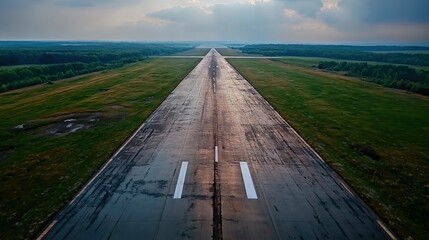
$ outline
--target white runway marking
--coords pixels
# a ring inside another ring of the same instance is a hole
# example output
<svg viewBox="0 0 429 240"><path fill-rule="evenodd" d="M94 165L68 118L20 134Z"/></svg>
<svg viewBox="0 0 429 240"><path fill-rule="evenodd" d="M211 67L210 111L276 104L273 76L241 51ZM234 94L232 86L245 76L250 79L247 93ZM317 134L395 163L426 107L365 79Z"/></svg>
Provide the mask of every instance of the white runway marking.
<svg viewBox="0 0 429 240"><path fill-rule="evenodd" d="M348 191L350 195L354 196L353 192L347 187L347 185L340 181L341 185Z"/></svg>
<svg viewBox="0 0 429 240"><path fill-rule="evenodd" d="M180 199L182 197L182 193L187 170L188 162L182 162L182 163L178 179L177 184L175 190L174 197L172 198L176 199Z"/></svg>
<svg viewBox="0 0 429 240"><path fill-rule="evenodd" d="M218 146L215 146L215 162L218 162Z"/></svg>
<svg viewBox="0 0 429 240"><path fill-rule="evenodd" d="M57 222L57 220L54 220L42 233L36 240L42 240L45 236L53 227Z"/></svg>
<svg viewBox="0 0 429 240"><path fill-rule="evenodd" d="M248 200L249 199L257 199L257 195L256 192L251 176L247 162L240 162L240 166L244 182L246 192Z"/></svg>
<svg viewBox="0 0 429 240"><path fill-rule="evenodd" d="M378 220L377 221L377 222L389 236L392 240L396 240L396 237L388 230L386 226L384 226L384 224Z"/></svg>

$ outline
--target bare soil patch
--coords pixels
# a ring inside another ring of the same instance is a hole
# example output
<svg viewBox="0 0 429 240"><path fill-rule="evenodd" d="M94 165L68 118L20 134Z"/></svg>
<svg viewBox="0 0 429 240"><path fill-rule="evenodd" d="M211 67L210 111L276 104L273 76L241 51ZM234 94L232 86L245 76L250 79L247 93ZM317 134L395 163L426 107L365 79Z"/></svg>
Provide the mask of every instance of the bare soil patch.
<svg viewBox="0 0 429 240"><path fill-rule="evenodd" d="M102 112L86 112L84 113L74 113L63 115L50 117L45 119L40 119L20 124L14 127L14 130L20 131L39 130L42 135L62 135L79 131L91 128L99 124L104 122L106 119Z"/></svg>
<svg viewBox="0 0 429 240"><path fill-rule="evenodd" d="M16 146L7 145L5 146L0 146L0 161L5 160L8 154L9 154L15 150Z"/></svg>

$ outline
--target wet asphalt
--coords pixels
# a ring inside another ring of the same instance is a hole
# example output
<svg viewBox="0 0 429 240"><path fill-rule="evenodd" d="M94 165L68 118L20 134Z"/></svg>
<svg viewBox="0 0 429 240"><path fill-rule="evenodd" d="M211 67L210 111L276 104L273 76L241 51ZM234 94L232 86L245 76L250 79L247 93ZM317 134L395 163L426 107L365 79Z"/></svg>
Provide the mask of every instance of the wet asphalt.
<svg viewBox="0 0 429 240"><path fill-rule="evenodd" d="M380 225L381 221L299 136L289 125L241 75L236 72L218 52L212 49L178 86L117 153L85 187L57 216L41 235L42 239L390 239Z"/></svg>

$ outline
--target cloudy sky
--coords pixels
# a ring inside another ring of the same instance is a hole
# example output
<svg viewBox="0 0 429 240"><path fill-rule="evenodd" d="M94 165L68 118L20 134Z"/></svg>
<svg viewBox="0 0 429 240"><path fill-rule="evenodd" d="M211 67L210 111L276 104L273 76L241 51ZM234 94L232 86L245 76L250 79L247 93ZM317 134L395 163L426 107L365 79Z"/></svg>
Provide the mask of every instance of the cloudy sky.
<svg viewBox="0 0 429 240"><path fill-rule="evenodd" d="M334 43L405 43L429 44L429 0L0 0L0 39L73 40L179 41L199 40L216 41L277 42Z"/></svg>

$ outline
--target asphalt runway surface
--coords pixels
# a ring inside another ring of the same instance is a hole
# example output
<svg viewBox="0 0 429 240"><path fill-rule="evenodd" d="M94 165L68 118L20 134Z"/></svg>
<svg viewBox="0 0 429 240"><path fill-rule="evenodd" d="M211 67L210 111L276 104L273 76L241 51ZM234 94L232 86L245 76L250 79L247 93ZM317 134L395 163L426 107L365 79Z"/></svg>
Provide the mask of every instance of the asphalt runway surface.
<svg viewBox="0 0 429 240"><path fill-rule="evenodd" d="M371 210L324 162L289 125L240 74L235 71L219 53L212 49L135 133L40 235L40 239L390 239L389 233L380 220Z"/></svg>

